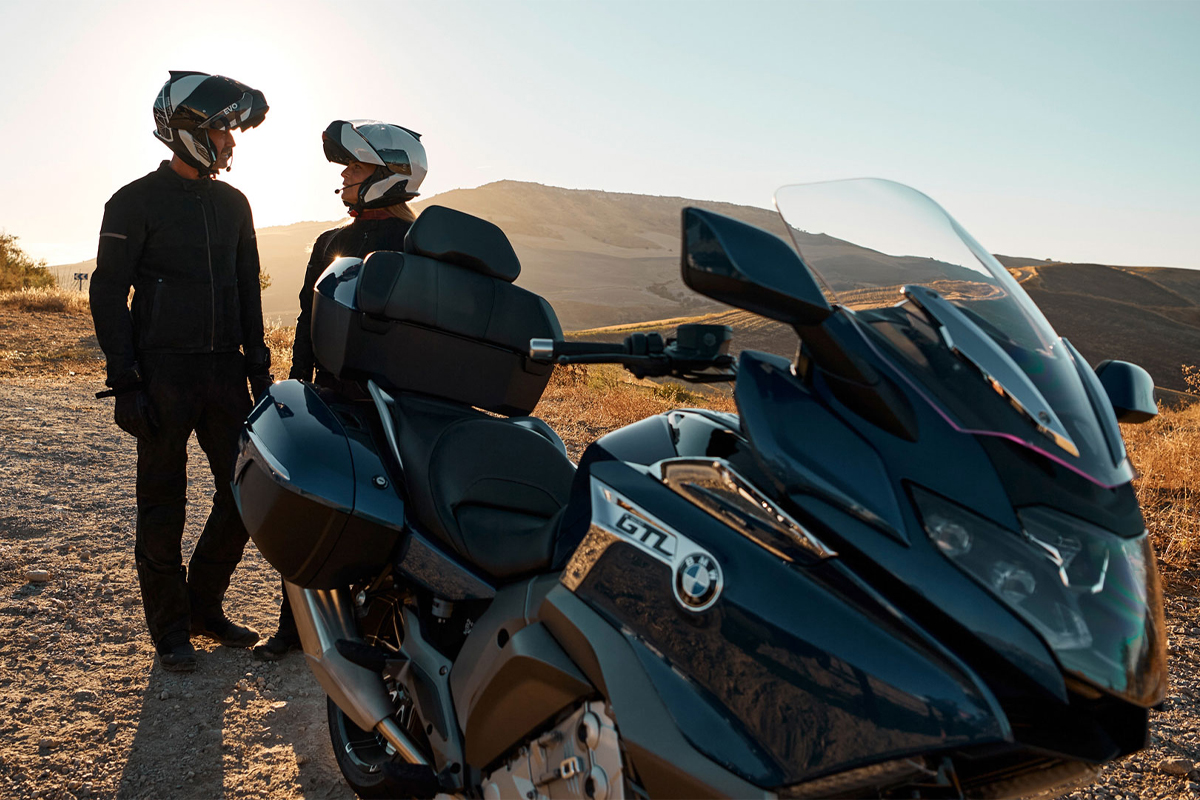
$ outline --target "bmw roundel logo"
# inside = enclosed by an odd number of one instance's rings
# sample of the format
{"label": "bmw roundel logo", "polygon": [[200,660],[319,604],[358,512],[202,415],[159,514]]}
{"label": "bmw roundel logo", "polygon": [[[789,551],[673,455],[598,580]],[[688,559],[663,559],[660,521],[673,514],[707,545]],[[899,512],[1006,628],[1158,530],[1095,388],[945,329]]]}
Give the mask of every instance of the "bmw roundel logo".
{"label": "bmw roundel logo", "polygon": [[675,581],[676,597],[687,610],[697,611],[706,610],[715,603],[723,587],[723,577],[719,566],[713,558],[703,553],[698,553],[687,556],[679,563],[676,569]]}

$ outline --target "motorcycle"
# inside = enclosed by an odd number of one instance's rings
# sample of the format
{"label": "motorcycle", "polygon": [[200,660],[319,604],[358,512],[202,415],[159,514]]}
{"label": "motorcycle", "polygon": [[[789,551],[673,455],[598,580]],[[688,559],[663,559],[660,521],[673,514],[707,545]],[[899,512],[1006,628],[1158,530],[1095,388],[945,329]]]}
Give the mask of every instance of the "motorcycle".
{"label": "motorcycle", "polygon": [[[318,360],[356,394],[289,380],[274,385],[247,417],[233,481],[240,513],[260,551],[283,575],[309,665],[327,694],[331,742],[346,781],[363,797],[452,795],[477,798],[770,797],[998,798],[1054,795],[1093,779],[1100,765],[1146,746],[1149,712],[1164,700],[1167,676],[1161,588],[1117,422],[1149,420],[1156,412],[1150,375],[1132,364],[1110,360],[1094,368],[1052,328],[1012,276],[931,199],[905,186],[875,179],[783,187],[775,201],[791,240],[698,207],[682,209],[682,278],[692,291],[791,326],[800,340],[794,359],[752,350],[730,355],[731,330],[723,325],[681,324],[673,337],[634,333],[621,343],[567,342],[547,302],[512,284],[521,267],[505,235],[491,223],[435,205],[422,212],[400,252],[336,260],[315,286],[313,338]],[[686,408],[644,419],[600,437],[573,464],[556,432],[531,414],[556,364],[618,363],[638,376],[733,382],[737,414]]]}

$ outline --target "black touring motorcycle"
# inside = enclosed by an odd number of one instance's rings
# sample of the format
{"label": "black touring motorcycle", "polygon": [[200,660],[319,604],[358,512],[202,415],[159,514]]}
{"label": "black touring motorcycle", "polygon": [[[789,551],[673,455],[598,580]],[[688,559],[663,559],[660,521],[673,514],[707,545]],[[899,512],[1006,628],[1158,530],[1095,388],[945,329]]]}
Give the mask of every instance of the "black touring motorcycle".
{"label": "black touring motorcycle", "polygon": [[[362,797],[455,795],[474,798],[783,797],[991,798],[1051,795],[1092,779],[1099,765],[1145,747],[1149,711],[1163,700],[1167,684],[1161,589],[1117,422],[1146,420],[1156,413],[1150,377],[1137,366],[1110,360],[1093,369],[1049,324],[1011,275],[927,196],[887,181],[860,180],[785,187],[775,198],[793,247],[774,234],[705,210],[683,209],[682,276],[700,294],[792,326],[800,340],[794,359],[749,350],[731,357],[727,326],[681,325],[674,338],[634,334],[622,344],[567,342],[547,302],[512,284],[521,267],[507,238],[492,224],[439,206],[426,209],[408,233],[404,250],[334,261],[316,286],[312,335],[320,363],[363,390],[356,399],[294,380],[276,383],[247,419],[234,484],[241,513],[260,551],[284,575],[309,664],[327,694],[330,734],[343,775]],[[734,381],[738,415],[685,409],[648,418],[601,437],[573,464],[551,427],[530,416],[556,364],[620,363],[636,375]]]}

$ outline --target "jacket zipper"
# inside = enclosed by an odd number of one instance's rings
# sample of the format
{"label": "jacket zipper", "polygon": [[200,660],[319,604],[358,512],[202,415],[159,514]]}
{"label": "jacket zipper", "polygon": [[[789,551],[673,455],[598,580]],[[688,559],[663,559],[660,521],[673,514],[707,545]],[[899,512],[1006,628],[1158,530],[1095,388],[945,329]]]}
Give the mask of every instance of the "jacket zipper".
{"label": "jacket zipper", "polygon": [[205,228],[207,261],[210,280],[211,314],[210,343],[210,352],[215,352],[215,308],[216,304],[215,291],[215,278],[213,274],[210,235],[207,217],[202,196],[198,197],[201,207]]}

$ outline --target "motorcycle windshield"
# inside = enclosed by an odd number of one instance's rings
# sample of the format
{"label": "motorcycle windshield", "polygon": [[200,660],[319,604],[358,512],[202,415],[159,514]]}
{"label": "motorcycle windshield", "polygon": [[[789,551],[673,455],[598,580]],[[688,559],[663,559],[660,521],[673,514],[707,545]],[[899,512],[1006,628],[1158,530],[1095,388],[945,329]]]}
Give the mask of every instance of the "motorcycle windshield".
{"label": "motorcycle windshield", "polygon": [[850,310],[879,335],[866,338],[878,355],[896,365],[904,379],[953,426],[964,432],[1007,438],[1035,450],[1105,488],[1127,483],[1133,476],[1108,397],[1091,368],[1052,327],[1014,277],[931,198],[902,184],[875,178],[784,186],[776,194],[775,203],[805,264],[818,278],[830,300]]}

